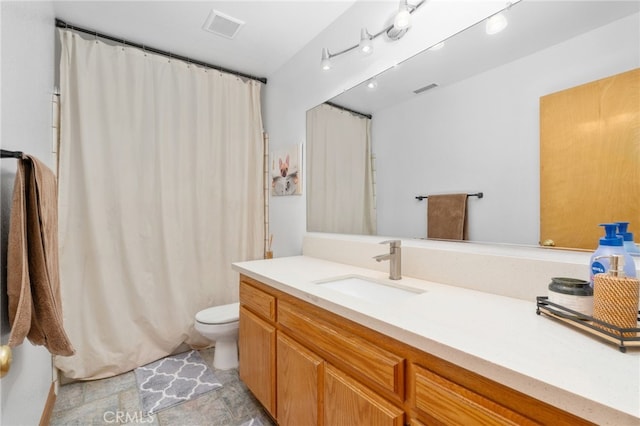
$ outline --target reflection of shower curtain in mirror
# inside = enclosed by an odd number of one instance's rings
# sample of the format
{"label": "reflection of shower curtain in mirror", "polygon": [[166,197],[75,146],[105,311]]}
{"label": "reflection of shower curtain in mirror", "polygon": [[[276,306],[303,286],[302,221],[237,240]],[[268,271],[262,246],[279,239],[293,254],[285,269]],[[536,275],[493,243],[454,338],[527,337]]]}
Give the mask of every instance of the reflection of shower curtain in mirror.
{"label": "reflection of shower curtain in mirror", "polygon": [[237,274],[231,268],[231,262],[263,258],[263,146],[259,83],[121,45],[114,46],[61,29],[61,107],[59,175],[59,232],[61,289],[67,330],[78,354],[69,358],[56,357],[56,366],[71,378],[99,378],[117,374],[166,356],[184,343],[198,347],[208,343],[193,329],[195,313],[204,308],[238,300]]}
{"label": "reflection of shower curtain in mirror", "polygon": [[371,120],[367,118],[324,104],[307,111],[307,231],[358,234],[376,234],[376,216],[374,194],[374,184],[370,134]]}

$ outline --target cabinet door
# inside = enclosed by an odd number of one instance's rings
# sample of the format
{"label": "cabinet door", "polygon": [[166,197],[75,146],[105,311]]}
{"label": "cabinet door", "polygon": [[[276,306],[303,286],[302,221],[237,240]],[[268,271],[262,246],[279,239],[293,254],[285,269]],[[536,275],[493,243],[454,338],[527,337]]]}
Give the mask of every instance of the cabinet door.
{"label": "cabinet door", "polygon": [[276,383],[275,379],[276,347],[276,328],[255,315],[241,305],[239,320],[239,377],[274,418],[275,416],[275,401]]}
{"label": "cabinet door", "polygon": [[345,374],[330,365],[325,365],[324,392],[324,421],[326,425],[337,426],[403,426],[404,414],[402,410]]}
{"label": "cabinet door", "polygon": [[536,423],[518,414],[438,375],[421,367],[415,366],[414,380],[415,386],[414,392],[416,408],[430,419],[430,423],[469,425],[491,425],[495,426],[502,425],[532,425]]}
{"label": "cabinet door", "polygon": [[313,426],[322,424],[321,413],[320,387],[324,364],[322,359],[282,333],[278,331],[277,338],[277,418],[279,426]]}

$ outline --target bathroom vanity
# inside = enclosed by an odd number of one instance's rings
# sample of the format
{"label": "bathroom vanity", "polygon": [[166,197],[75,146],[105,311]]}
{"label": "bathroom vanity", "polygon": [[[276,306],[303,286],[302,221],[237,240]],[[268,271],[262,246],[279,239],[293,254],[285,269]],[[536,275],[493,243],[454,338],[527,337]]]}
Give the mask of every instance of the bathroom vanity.
{"label": "bathroom vanity", "polygon": [[[240,377],[280,425],[316,424],[321,425],[352,424],[381,425],[464,424],[640,424],[640,352],[620,353],[617,349],[535,313],[535,300],[528,301],[407,277],[392,283],[385,272],[307,256],[235,263],[232,267],[240,273],[240,333],[239,337]],[[363,281],[399,287],[408,294],[391,302],[383,293],[366,298],[334,286],[324,285],[355,277]]]}

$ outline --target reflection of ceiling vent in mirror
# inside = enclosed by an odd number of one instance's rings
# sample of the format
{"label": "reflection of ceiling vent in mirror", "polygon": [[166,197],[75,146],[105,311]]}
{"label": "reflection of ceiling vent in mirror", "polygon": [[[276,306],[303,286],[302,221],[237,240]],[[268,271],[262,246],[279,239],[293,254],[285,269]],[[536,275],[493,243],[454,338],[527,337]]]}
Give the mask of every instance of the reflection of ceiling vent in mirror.
{"label": "reflection of ceiling vent in mirror", "polygon": [[204,30],[230,39],[234,38],[245,23],[242,21],[224,14],[215,10],[212,10],[209,15],[203,26]]}
{"label": "reflection of ceiling vent in mirror", "polygon": [[431,83],[431,84],[415,90],[414,91],[415,94],[419,94],[428,90],[438,87],[438,84],[434,83]]}

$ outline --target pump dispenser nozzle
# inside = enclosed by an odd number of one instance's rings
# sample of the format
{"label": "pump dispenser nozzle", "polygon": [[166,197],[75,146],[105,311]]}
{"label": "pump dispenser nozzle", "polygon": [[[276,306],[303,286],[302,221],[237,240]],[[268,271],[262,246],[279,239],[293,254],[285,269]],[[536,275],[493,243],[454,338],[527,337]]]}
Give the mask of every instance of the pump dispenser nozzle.
{"label": "pump dispenser nozzle", "polygon": [[599,225],[605,228],[605,236],[600,239],[600,245],[613,246],[623,246],[623,238],[617,235],[618,225],[615,223],[605,223]]}
{"label": "pump dispenser nozzle", "polygon": [[611,255],[599,256],[595,257],[594,261],[595,260],[606,258],[610,259],[610,266],[608,271],[608,275],[615,276],[624,277],[625,275],[623,268],[624,268],[625,260],[623,255],[613,254]]}
{"label": "pump dispenser nozzle", "polygon": [[627,252],[633,255],[640,255],[640,250],[634,241],[634,237],[632,233],[628,231],[629,222],[616,222],[617,226],[617,235],[623,238],[623,244]]}
{"label": "pump dispenser nozzle", "polygon": [[[615,271],[620,271],[624,268],[624,276],[631,277],[636,277],[636,269],[634,260],[623,246],[623,238],[616,234],[618,226],[616,223],[603,223],[599,225],[605,228],[605,236],[599,239],[599,245],[597,249],[590,258],[590,282],[593,287],[594,275],[604,273],[611,269]],[[610,267],[611,260],[613,255],[618,255],[624,258],[622,261],[618,260],[617,267]]]}
{"label": "pump dispenser nozzle", "polygon": [[616,224],[618,227],[618,234],[624,234],[628,232],[627,230],[628,228],[629,222],[616,222]]}

